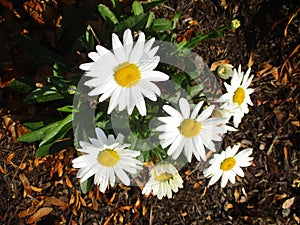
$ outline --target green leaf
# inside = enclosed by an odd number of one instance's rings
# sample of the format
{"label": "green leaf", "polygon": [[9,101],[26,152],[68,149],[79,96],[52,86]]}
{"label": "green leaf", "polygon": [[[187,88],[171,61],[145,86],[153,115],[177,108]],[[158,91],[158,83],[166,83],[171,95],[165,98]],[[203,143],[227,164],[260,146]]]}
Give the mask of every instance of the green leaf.
{"label": "green leaf", "polygon": [[151,11],[149,14],[148,19],[146,25],[146,29],[147,29],[152,26],[153,22],[155,18],[155,16],[154,12]]}
{"label": "green leaf", "polygon": [[148,11],[152,8],[159,5],[164,2],[168,0],[151,0],[150,2],[144,1],[142,3],[144,10],[145,11],[147,12]]}
{"label": "green leaf", "polygon": [[161,19],[155,19],[153,22],[152,28],[154,31],[163,32],[167,31],[172,29],[172,22],[169,20],[163,18]]}
{"label": "green leaf", "polygon": [[70,69],[70,65],[66,62],[64,58],[55,53],[49,49],[38,43],[34,41],[29,37],[25,35],[19,35],[18,38],[19,41],[30,54],[33,57],[37,60],[46,65],[51,66],[56,63],[61,66],[62,70],[69,71]]}
{"label": "green leaf", "polygon": [[87,51],[90,52],[90,51],[94,50],[95,44],[94,37],[91,31],[92,30],[87,29],[85,35],[85,37],[87,45]]}
{"label": "green leaf", "polygon": [[142,29],[145,25],[147,21],[147,15],[143,13],[138,15],[130,17],[124,20],[115,26],[114,31],[114,32],[119,33],[117,32],[122,32],[124,30],[128,28],[135,30],[137,30]]}
{"label": "green leaf", "polygon": [[52,143],[47,144],[42,146],[38,148],[35,154],[37,156],[42,157],[51,154],[55,153],[72,145],[73,144],[73,140],[72,139],[68,139],[66,140],[59,140]]}
{"label": "green leaf", "polygon": [[143,7],[139,1],[134,1],[132,5],[133,14],[136,15],[138,15],[144,13],[143,8]]}
{"label": "green leaf", "polygon": [[176,13],[172,20],[173,21],[172,30],[175,29],[179,21],[179,20],[183,13],[181,12],[177,12],[179,13]]}
{"label": "green leaf", "polygon": [[49,141],[55,139],[57,140],[64,137],[64,136],[72,127],[72,125],[73,115],[71,114],[62,120],[60,120],[56,127],[48,132],[44,137],[40,143],[39,146],[41,146],[45,144],[51,142]]}
{"label": "green leaf", "polygon": [[92,186],[94,182],[94,177],[91,177],[86,180],[82,182],[80,182],[80,186],[81,190],[84,194],[87,194],[92,187]]}
{"label": "green leaf", "polygon": [[112,23],[116,25],[116,24],[120,23],[119,22],[115,14],[106,6],[102,4],[99,4],[98,6],[98,10],[101,15],[105,21],[106,20],[109,19]]}
{"label": "green leaf", "polygon": [[31,82],[32,80],[29,81],[28,77],[26,80],[26,77],[23,77],[18,79],[10,83],[9,88],[13,89],[14,90],[19,93],[29,93],[33,88],[33,83]]}
{"label": "green leaf", "polygon": [[44,122],[42,121],[38,121],[40,122],[31,122],[23,123],[24,126],[28,129],[32,130],[36,130],[41,128],[45,126]]}
{"label": "green leaf", "polygon": [[35,90],[27,96],[26,97],[23,101],[25,102],[23,103],[31,103],[36,102],[38,103],[52,101],[65,98],[64,97],[64,96],[58,92],[56,88],[52,86],[46,86],[42,88],[39,88]]}
{"label": "green leaf", "polygon": [[70,112],[74,113],[72,112],[78,112],[78,110],[73,108],[73,106],[69,105],[68,106],[64,106],[56,109],[61,112],[67,112],[72,113]]}
{"label": "green leaf", "polygon": [[57,121],[55,122],[50,124],[45,127],[39,129],[26,134],[18,138],[18,141],[25,142],[33,142],[41,140],[46,136],[46,134],[56,127],[59,123],[61,121]]}
{"label": "green leaf", "polygon": [[187,89],[189,96],[192,98],[200,94],[203,90],[203,85],[199,84],[201,85],[188,86]]}

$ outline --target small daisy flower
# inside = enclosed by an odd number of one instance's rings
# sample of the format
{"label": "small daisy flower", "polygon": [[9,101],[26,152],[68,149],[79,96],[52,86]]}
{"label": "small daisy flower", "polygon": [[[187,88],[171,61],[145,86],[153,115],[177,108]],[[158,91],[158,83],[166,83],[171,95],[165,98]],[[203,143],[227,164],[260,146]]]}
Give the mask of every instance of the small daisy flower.
{"label": "small daisy flower", "polygon": [[178,193],[178,188],[183,188],[183,181],[177,170],[172,164],[163,162],[165,163],[161,163],[154,165],[154,166],[150,171],[150,178],[146,184],[142,191],[142,193],[147,195],[151,193],[152,190],[153,194],[153,195],[157,195],[158,198],[161,199],[165,196],[169,197],[167,198],[172,198],[172,191],[176,193],[177,191]]}
{"label": "small daisy flower", "polygon": [[240,146],[241,145],[237,144],[232,147],[228,146],[225,151],[223,151],[219,154],[214,154],[212,159],[209,161],[210,167],[209,167],[203,171],[204,177],[211,178],[208,185],[212,185],[218,181],[221,177],[221,187],[224,188],[229,180],[233,185],[235,182],[235,176],[237,175],[244,178],[244,173],[241,167],[247,167],[251,165],[250,161],[254,158],[252,157],[248,157],[252,154],[253,148],[248,148],[243,150],[236,154]]}
{"label": "small daisy flower", "polygon": [[95,138],[89,138],[90,142],[80,141],[80,145],[83,149],[78,149],[78,151],[85,153],[72,161],[74,168],[80,168],[77,174],[77,178],[80,178],[80,183],[86,180],[91,176],[95,175],[93,183],[100,186],[100,191],[104,193],[108,186],[109,185],[114,186],[116,180],[116,176],[126,185],[130,185],[130,180],[126,172],[132,174],[136,174],[138,169],[143,169],[139,166],[143,164],[138,160],[133,157],[139,156],[140,152],[132,150],[127,148],[130,144],[120,144],[123,140],[123,135],[119,134],[116,139],[111,135],[106,136],[104,132],[100,128],[96,128],[97,139]]}
{"label": "small daisy flower", "polygon": [[237,28],[241,26],[241,24],[239,20],[237,19],[235,19],[231,21],[231,26],[232,30],[236,30]]}
{"label": "small daisy flower", "polygon": [[219,66],[217,70],[217,73],[220,78],[225,79],[229,79],[227,78],[232,77],[233,73],[233,66],[230,64],[223,64]]}
{"label": "small daisy flower", "polygon": [[212,141],[220,141],[223,139],[218,135],[226,132],[224,127],[218,125],[225,122],[226,118],[209,118],[213,112],[214,106],[210,106],[199,115],[198,114],[204,102],[204,101],[199,102],[195,107],[192,113],[191,112],[189,103],[185,98],[181,98],[179,101],[180,112],[168,105],[164,105],[163,108],[170,116],[166,117],[159,117],[158,119],[165,124],[156,128],[157,131],[164,132],[159,135],[160,141],[163,148],[170,146],[168,150],[168,155],[172,155],[173,159],[177,159],[182,152],[182,150],[190,163],[193,153],[199,162],[201,158],[206,161],[206,156],[205,147],[215,152],[215,145]]}
{"label": "small daisy flower", "polygon": [[131,115],[135,106],[143,117],[146,115],[146,108],[144,96],[153,101],[157,100],[156,94],[159,97],[161,93],[159,88],[153,82],[165,81],[169,79],[169,76],[162,72],[153,70],[157,67],[160,60],[160,56],[156,56],[159,46],[152,48],[155,39],[153,38],[146,42],[144,33],[140,31],[138,39],[134,46],[131,30],[127,29],[124,33],[123,38],[123,46],[117,34],[112,33],[112,42],[113,52],[112,52],[100,45],[96,46],[97,52],[91,52],[87,55],[94,61],[90,63],[81,64],[79,68],[85,71],[85,76],[93,78],[83,84],[87,86],[95,88],[89,92],[89,96],[96,96],[101,95],[98,102],[102,102],[107,99],[110,98],[108,110],[108,114],[110,114],[114,108],[118,107],[119,111],[123,111],[126,107],[129,115]]}
{"label": "small daisy flower", "polygon": [[233,122],[235,127],[237,128],[243,117],[243,116],[249,112],[248,105],[248,104],[252,106],[253,104],[250,98],[250,94],[253,93],[254,89],[250,88],[248,88],[253,78],[253,75],[249,77],[250,73],[250,67],[246,72],[244,76],[244,74],[241,70],[241,64],[238,69],[238,71],[234,68],[233,75],[233,76],[231,80],[231,85],[224,83],[227,93],[223,94],[218,100],[218,102],[224,102],[220,109],[224,109],[229,108],[231,104],[235,104],[238,106],[233,115]]}

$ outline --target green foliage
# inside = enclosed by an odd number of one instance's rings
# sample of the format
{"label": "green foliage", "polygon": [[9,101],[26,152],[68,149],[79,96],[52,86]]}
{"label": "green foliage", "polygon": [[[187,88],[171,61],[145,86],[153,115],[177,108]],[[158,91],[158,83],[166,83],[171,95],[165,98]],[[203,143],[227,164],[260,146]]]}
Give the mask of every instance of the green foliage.
{"label": "green foliage", "polygon": [[19,35],[18,38],[19,41],[29,53],[32,57],[45,65],[52,66],[56,63],[60,66],[63,71],[67,71],[70,70],[71,66],[65,61],[65,59],[51,50],[36,42],[32,40],[29,36],[23,35]]}
{"label": "green foliage", "polygon": [[112,23],[116,25],[116,24],[120,23],[119,22],[115,14],[106,6],[102,4],[99,4],[98,6],[98,10],[101,15],[104,19],[104,20],[108,20],[112,22]]}
{"label": "green foliage", "polygon": [[134,1],[132,5],[133,14],[136,15],[143,14],[144,12],[143,7],[139,1]]}
{"label": "green foliage", "polygon": [[172,29],[172,22],[170,20],[166,19],[156,19],[153,21],[152,28],[153,30],[157,32],[164,32]]}
{"label": "green foliage", "polygon": [[143,13],[128,18],[124,20],[115,26],[114,31],[114,32],[119,33],[124,31],[125,29],[129,28],[133,30],[138,30],[143,28],[147,20],[147,15]]}
{"label": "green foliage", "polygon": [[81,190],[84,194],[87,194],[92,187],[94,183],[93,181],[94,181],[93,177],[91,177],[86,180],[82,182],[80,182],[80,186]]}

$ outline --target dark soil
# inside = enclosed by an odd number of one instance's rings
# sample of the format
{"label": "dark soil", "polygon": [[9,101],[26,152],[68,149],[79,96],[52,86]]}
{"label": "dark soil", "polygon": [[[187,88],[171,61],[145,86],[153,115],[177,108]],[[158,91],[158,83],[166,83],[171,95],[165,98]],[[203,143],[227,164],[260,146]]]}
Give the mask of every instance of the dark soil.
{"label": "dark soil", "polygon": [[[142,195],[139,187],[130,187],[118,186],[109,190],[106,194],[100,194],[96,187],[87,195],[80,193],[79,182],[76,178],[76,170],[72,169],[71,161],[76,155],[75,149],[70,147],[54,155],[38,158],[34,156],[36,145],[17,142],[15,138],[22,131],[22,123],[49,115],[56,106],[22,106],[22,95],[12,92],[8,87],[0,87],[0,135],[0,224],[9,225],[30,223],[30,211],[35,207],[51,208],[52,212],[42,218],[35,224],[66,224],[70,225],[79,224],[93,225],[100,224],[270,224],[300,224],[300,189],[295,181],[300,180],[300,134],[299,123],[300,103],[299,40],[300,25],[299,14],[290,20],[293,13],[299,12],[299,2],[290,0],[282,1],[278,0],[270,1],[257,0],[241,1],[202,1],[174,1],[167,2],[154,10],[157,16],[163,18],[171,18],[175,12],[183,11],[179,26],[178,36],[182,36],[190,28],[188,21],[195,20],[200,24],[194,27],[195,31],[206,33],[225,25],[235,18],[241,20],[241,27],[234,31],[225,32],[223,38],[204,41],[197,46],[196,51],[209,66],[220,59],[227,59],[235,66],[241,64],[244,70],[250,65],[255,76],[252,86],[255,90],[251,97],[254,105],[243,119],[239,131],[228,134],[222,145],[226,146],[241,142],[243,147],[253,147],[253,165],[244,169],[246,176],[234,185],[230,184],[221,190],[219,183],[207,188],[208,180],[202,176],[202,165],[195,162],[184,167],[180,172],[185,181],[184,186],[172,199],[159,200],[154,196],[147,197]],[[2,82],[25,75],[31,77],[37,81],[42,80],[42,76],[48,73],[47,69],[30,59],[15,38],[21,31],[21,27],[26,27],[35,40],[42,41],[49,48],[64,50],[50,41],[51,27],[40,25],[21,10],[21,19],[17,19],[11,10],[1,7],[1,18],[6,18],[0,25],[0,56]],[[21,5],[15,4],[14,8],[19,9]],[[90,1],[94,5],[101,1]],[[271,70],[277,68],[278,74]],[[27,189],[27,197],[23,194]],[[27,184],[23,175],[28,179]],[[51,200],[50,195],[56,198]],[[289,200],[291,204],[287,207]]]}

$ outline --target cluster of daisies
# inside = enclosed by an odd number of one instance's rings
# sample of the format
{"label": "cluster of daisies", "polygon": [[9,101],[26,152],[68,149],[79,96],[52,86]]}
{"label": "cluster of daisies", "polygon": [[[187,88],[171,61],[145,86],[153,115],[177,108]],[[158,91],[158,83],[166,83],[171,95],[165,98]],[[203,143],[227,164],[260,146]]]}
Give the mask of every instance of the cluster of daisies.
{"label": "cluster of daisies", "polygon": [[[91,87],[90,96],[99,96],[99,103],[109,99],[108,115],[116,108],[120,111],[127,109],[128,115],[131,115],[135,106],[142,117],[147,114],[145,97],[155,102],[161,93],[159,87],[154,83],[168,80],[169,76],[155,69],[160,61],[160,57],[156,55],[159,47],[153,47],[155,39],[145,40],[144,32],[140,32],[137,42],[134,44],[131,30],[127,29],[123,35],[123,45],[117,35],[112,34],[112,51],[98,45],[96,48],[97,52],[92,52],[87,55],[93,62],[82,64],[79,68],[85,71],[85,76],[92,78],[84,84]],[[250,69],[244,74],[239,66],[238,70],[234,69],[232,75],[231,84],[225,83],[227,93],[221,96],[217,101],[223,104],[218,108],[213,105],[203,108],[204,102],[202,101],[194,105],[185,98],[180,98],[177,109],[165,104],[163,109],[167,116],[157,118],[162,123],[155,129],[159,135],[160,145],[174,161],[182,154],[190,163],[194,155],[197,160],[207,161],[206,150],[216,152],[215,141],[221,141],[224,134],[229,130],[236,130],[243,117],[248,111],[248,105],[253,105],[250,98],[253,89],[248,88],[253,78],[250,74]],[[99,185],[100,192],[105,192],[109,186],[114,186],[117,181],[130,186],[130,180],[143,169],[143,162],[137,159],[142,151],[135,149],[130,149],[130,144],[125,144],[123,134],[118,134],[116,138],[111,134],[107,136],[101,128],[95,128],[96,138],[89,138],[89,141],[80,141],[81,148],[77,150],[83,153],[72,162],[74,167],[78,169],[77,177],[83,182],[94,175],[94,184]],[[235,183],[235,175],[243,177],[244,173],[241,167],[246,167],[250,165],[252,149],[248,148],[238,152],[240,144],[228,147],[219,154],[215,153],[209,161],[210,166],[203,171],[205,177],[211,178],[208,185],[215,184],[221,177],[221,187],[225,187],[228,181]],[[172,193],[183,187],[183,181],[174,163],[164,161],[153,164],[149,170],[149,179],[143,187],[142,193],[147,195],[151,193],[161,199],[165,196],[171,199]],[[226,124],[233,118],[233,127]]]}

